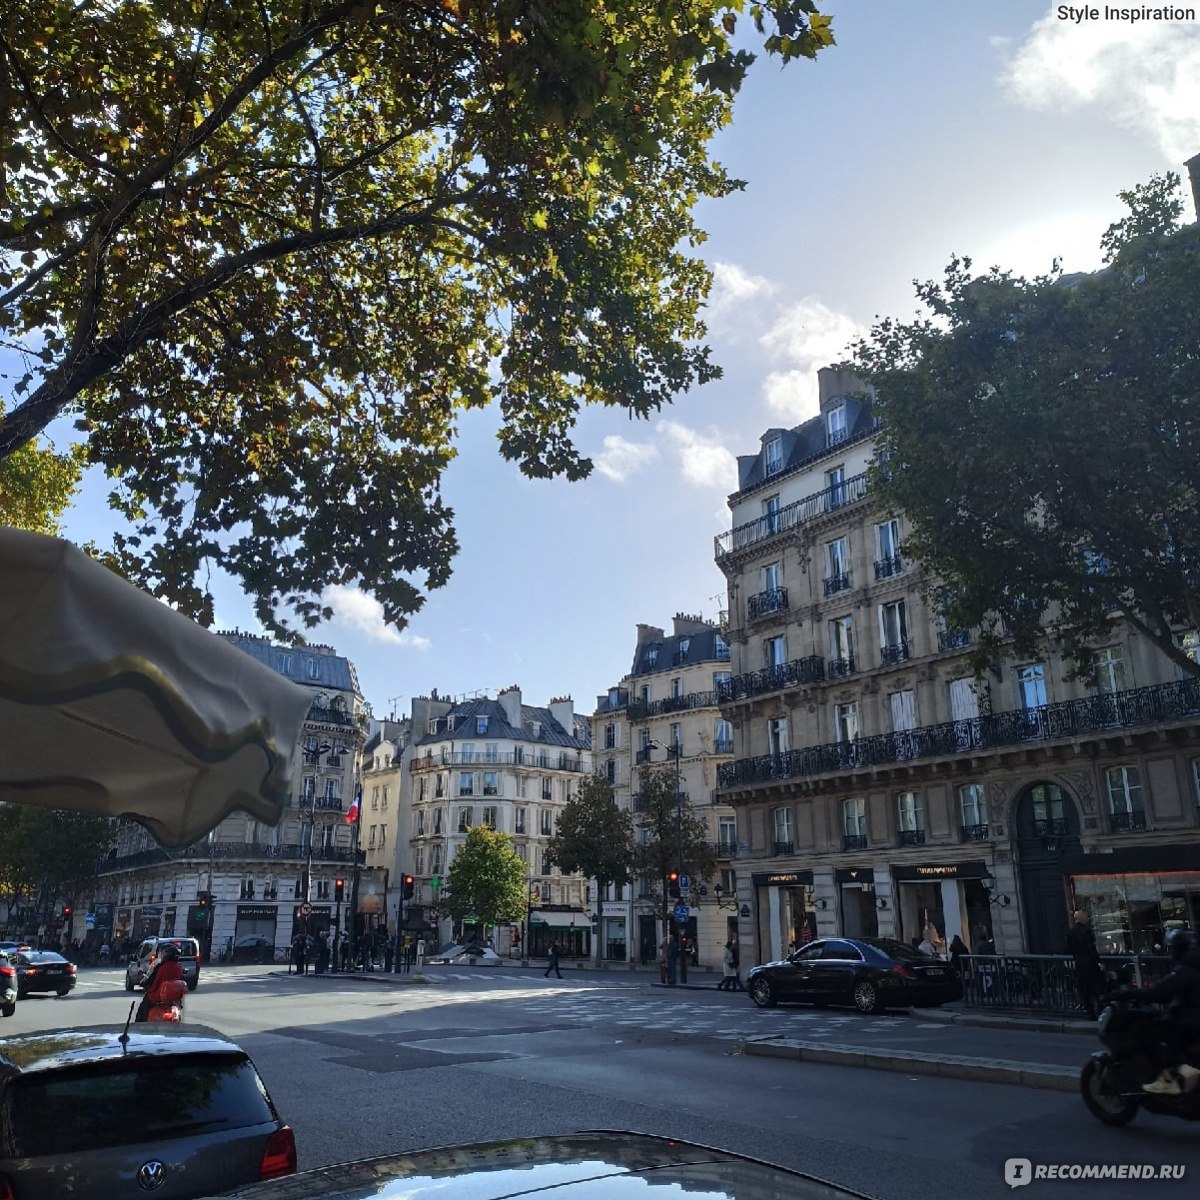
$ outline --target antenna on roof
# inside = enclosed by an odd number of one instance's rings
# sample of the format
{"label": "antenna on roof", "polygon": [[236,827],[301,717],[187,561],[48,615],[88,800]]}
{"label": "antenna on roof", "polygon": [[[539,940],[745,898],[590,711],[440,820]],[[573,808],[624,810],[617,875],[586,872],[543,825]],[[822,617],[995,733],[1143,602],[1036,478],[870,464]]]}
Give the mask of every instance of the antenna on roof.
{"label": "antenna on roof", "polygon": [[389,720],[395,720],[396,706],[397,702],[403,699],[402,695],[394,697],[388,698],[389,710]]}
{"label": "antenna on roof", "polygon": [[129,1040],[129,1026],[133,1019],[135,1011],[137,1007],[137,1003],[135,1000],[131,1005],[124,1030],[117,1040],[126,1048]]}

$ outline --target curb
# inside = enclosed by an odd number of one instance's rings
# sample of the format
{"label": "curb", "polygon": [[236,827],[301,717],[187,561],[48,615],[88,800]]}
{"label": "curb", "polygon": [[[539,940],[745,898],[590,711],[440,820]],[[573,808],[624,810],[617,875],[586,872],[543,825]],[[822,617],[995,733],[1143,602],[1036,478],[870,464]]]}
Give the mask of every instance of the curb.
{"label": "curb", "polygon": [[[377,972],[360,972],[346,971],[317,973],[309,972],[302,977],[306,978],[336,981],[346,979],[392,985],[429,985],[434,981],[422,974],[390,973],[382,970]],[[269,973],[276,977],[294,977],[293,972],[273,971]]]}
{"label": "curb", "polygon": [[1087,1020],[1022,1017],[993,1014],[949,1011],[941,1009],[912,1009],[912,1015],[924,1021],[937,1022],[962,1026],[992,1029],[1005,1029],[1030,1032],[1047,1032],[1098,1037],[1097,1022]]}
{"label": "curb", "polygon": [[853,1046],[836,1046],[788,1039],[745,1042],[742,1051],[749,1056],[774,1057],[810,1062],[851,1066],[980,1082],[996,1083],[1068,1092],[1077,1091],[1080,1072],[1074,1067],[1055,1067],[1005,1060],[961,1057],[931,1054],[914,1055]]}

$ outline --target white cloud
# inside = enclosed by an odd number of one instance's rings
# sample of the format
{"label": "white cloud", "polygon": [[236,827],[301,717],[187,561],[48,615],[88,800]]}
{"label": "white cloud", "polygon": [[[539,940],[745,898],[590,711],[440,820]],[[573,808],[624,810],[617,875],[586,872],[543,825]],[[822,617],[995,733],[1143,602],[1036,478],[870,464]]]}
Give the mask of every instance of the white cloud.
{"label": "white cloud", "polygon": [[736,264],[717,262],[711,265],[713,284],[709,299],[709,308],[711,312],[721,311],[760,297],[773,295],[777,290],[777,285],[768,278],[749,274]]}
{"label": "white cloud", "polygon": [[330,585],[322,592],[321,601],[334,611],[334,619],[377,641],[424,650],[430,649],[431,644],[429,639],[404,631],[399,631],[384,622],[382,606],[379,601],[356,588],[340,585]]}
{"label": "white cloud", "polygon": [[1117,125],[1152,139],[1170,161],[1177,163],[1194,154],[1200,142],[1200,24],[1159,22],[1127,23],[1116,21],[1076,23],[1059,21],[1052,12],[1034,24],[1029,35],[1005,67],[1000,81],[1014,100],[1036,110],[1097,107]]}
{"label": "white cloud", "polygon": [[718,488],[728,493],[737,487],[737,463],[734,455],[715,433],[702,434],[677,422],[663,421],[658,424],[658,429],[678,457],[684,480],[695,486],[705,488]]}
{"label": "white cloud", "polygon": [[659,451],[654,445],[634,443],[614,434],[604,438],[602,451],[593,457],[596,469],[607,478],[615,482],[623,483],[634,473],[643,469],[658,457]]}
{"label": "white cloud", "polygon": [[770,412],[789,421],[798,421],[815,415],[818,410],[817,372],[822,368],[844,359],[854,338],[866,331],[846,314],[834,311],[815,297],[809,296],[786,307],[759,342],[772,358],[788,365],[787,369],[768,373],[763,382],[763,395]]}

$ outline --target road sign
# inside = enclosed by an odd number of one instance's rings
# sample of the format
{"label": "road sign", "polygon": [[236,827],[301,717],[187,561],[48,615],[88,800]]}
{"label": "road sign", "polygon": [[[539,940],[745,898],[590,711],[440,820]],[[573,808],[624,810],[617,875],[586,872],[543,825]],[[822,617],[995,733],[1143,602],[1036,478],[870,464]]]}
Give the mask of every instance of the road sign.
{"label": "road sign", "polygon": [[85,915],[85,925],[88,930],[93,930],[95,927],[95,913],[90,912]]}
{"label": "road sign", "polygon": [[301,903],[298,907],[298,914],[304,918],[310,917],[313,913],[314,909],[312,904],[306,900]]}
{"label": "road sign", "polygon": [[440,890],[441,882],[440,876],[431,876],[430,883],[431,889],[435,894]]}
{"label": "road sign", "polygon": [[686,893],[689,889],[690,883],[689,876],[685,874],[681,874],[679,878],[680,891]]}
{"label": "road sign", "polygon": [[677,904],[674,909],[674,918],[676,923],[682,925],[686,925],[689,918],[689,909],[687,905],[681,904]]}

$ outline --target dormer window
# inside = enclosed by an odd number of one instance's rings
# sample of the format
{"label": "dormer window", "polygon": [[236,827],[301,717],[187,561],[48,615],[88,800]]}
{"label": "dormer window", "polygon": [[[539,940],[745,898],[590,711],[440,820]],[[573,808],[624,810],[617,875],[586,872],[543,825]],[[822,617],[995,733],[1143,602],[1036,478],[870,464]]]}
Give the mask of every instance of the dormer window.
{"label": "dormer window", "polygon": [[827,444],[833,446],[845,440],[847,435],[847,418],[845,406],[841,405],[829,410],[826,415],[827,439]]}
{"label": "dormer window", "polygon": [[783,453],[782,438],[775,437],[766,442],[764,449],[765,472],[769,476],[783,470]]}
{"label": "dormer window", "polygon": [[690,647],[690,638],[683,638],[679,643],[679,653],[681,658],[686,658]]}
{"label": "dormer window", "polygon": [[652,667],[656,664],[659,652],[658,645],[653,645],[648,648],[646,654],[646,662],[648,667]]}
{"label": "dormer window", "polygon": [[479,734],[486,734],[488,730],[488,724],[489,720],[488,716],[485,715],[476,717],[476,732]]}

